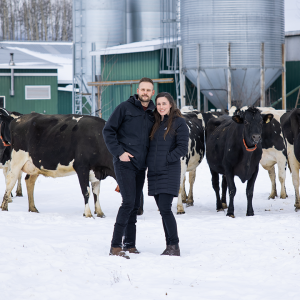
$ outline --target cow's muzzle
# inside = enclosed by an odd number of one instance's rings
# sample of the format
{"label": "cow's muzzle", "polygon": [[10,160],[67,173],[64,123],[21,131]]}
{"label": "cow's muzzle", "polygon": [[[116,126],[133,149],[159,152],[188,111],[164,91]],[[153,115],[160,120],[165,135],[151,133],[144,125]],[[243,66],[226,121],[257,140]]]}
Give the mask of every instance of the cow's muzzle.
{"label": "cow's muzzle", "polygon": [[261,139],[261,135],[259,134],[253,134],[252,137],[252,139],[255,144],[259,143],[259,142]]}

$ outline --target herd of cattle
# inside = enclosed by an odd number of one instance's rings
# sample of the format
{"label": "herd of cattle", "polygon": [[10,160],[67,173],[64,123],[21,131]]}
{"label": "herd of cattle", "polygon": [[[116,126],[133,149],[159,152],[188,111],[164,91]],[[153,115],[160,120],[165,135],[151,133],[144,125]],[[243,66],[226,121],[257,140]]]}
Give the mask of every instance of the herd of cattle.
{"label": "herd of cattle", "polygon": [[[181,159],[181,184],[178,197],[177,210],[178,215],[184,213],[183,202],[187,207],[193,205],[193,186],[195,181],[196,169],[200,164],[206,152],[206,156],[212,177],[212,185],[216,195],[216,207],[218,211],[228,208],[227,216],[234,217],[234,198],[236,191],[234,176],[238,176],[242,182],[247,181],[246,193],[247,201],[247,216],[254,216],[252,204],[253,190],[259,167],[259,163],[268,171],[272,186],[269,198],[277,196],[274,164],[278,165],[278,174],[281,187],[280,198],[287,198],[285,186],[287,164],[291,172],[295,191],[295,206],[296,210],[300,209],[299,183],[300,153],[300,109],[294,109],[288,112],[271,108],[244,107],[240,109],[233,107],[225,114],[211,112],[203,113],[183,107],[182,112],[189,130],[189,149],[187,155]],[[0,109],[0,157],[6,184],[5,192],[1,206],[2,210],[8,210],[8,204],[11,200],[11,193],[13,188],[18,180],[17,196],[22,196],[21,179],[22,172],[28,173],[25,178],[30,212],[38,212],[34,202],[34,186],[39,175],[51,177],[62,177],[77,173],[85,205],[84,212],[84,217],[93,217],[88,202],[90,194],[90,181],[95,204],[95,213],[99,217],[105,217],[99,202],[100,181],[108,176],[115,178],[112,155],[108,151],[103,139],[102,132],[105,121],[99,118],[89,116],[67,115],[45,115],[34,113],[25,115]],[[190,187],[188,197],[185,190],[185,176],[188,171]],[[219,173],[222,174],[222,192],[220,197]],[[227,207],[226,199],[227,187],[229,192],[229,206]]]}

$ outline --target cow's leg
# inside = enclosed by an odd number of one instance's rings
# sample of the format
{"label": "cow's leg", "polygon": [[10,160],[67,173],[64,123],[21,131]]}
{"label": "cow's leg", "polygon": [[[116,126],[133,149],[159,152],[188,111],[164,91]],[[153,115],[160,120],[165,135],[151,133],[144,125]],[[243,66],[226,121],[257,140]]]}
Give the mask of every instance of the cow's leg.
{"label": "cow's leg", "polygon": [[295,209],[297,212],[300,208],[300,204],[299,189],[299,163],[294,155],[294,154],[290,156],[289,157],[289,163],[292,174],[292,178],[293,184],[295,191]]}
{"label": "cow's leg", "polygon": [[182,203],[186,203],[187,201],[187,196],[185,187],[186,179],[186,175],[185,173],[182,185],[181,194],[182,199]]}
{"label": "cow's leg", "polygon": [[224,210],[222,206],[222,203],[220,198],[219,189],[220,191],[219,182],[219,174],[217,172],[210,170],[211,171],[212,179],[212,185],[216,195],[216,207],[217,211],[221,211]]}
{"label": "cow's leg", "polygon": [[281,189],[280,198],[285,199],[289,196],[287,194],[286,191],[285,183],[286,175],[286,167],[287,163],[285,157],[282,160],[278,159],[278,177],[281,185]]}
{"label": "cow's leg", "polygon": [[276,180],[276,176],[275,169],[274,165],[268,169],[268,173],[271,181],[271,192],[268,198],[269,199],[275,199],[273,198],[277,197]]}
{"label": "cow's leg", "polygon": [[183,184],[185,176],[186,171],[187,169],[186,160],[181,160],[181,173],[180,184],[180,188],[178,197],[177,208],[177,214],[183,214],[185,213],[182,202],[182,189],[184,188]]}
{"label": "cow's leg", "polygon": [[93,217],[93,216],[90,209],[88,201],[89,201],[90,190],[89,183],[89,169],[85,167],[81,166],[77,166],[75,160],[74,167],[74,168],[77,174],[79,181],[81,189],[84,199],[85,207],[84,211],[83,216],[88,217]]}
{"label": "cow's leg", "polygon": [[18,178],[19,170],[16,165],[16,168],[13,168],[8,171],[6,178],[6,188],[5,193],[3,199],[2,206],[1,204],[2,211],[7,211],[8,209],[8,203],[10,199],[11,201],[11,197],[10,197],[12,189],[13,189]]}
{"label": "cow's leg", "polygon": [[23,197],[22,190],[21,180],[22,178],[22,171],[19,173],[18,180],[16,194],[17,197]]}
{"label": "cow's leg", "polygon": [[192,206],[194,205],[193,194],[193,186],[195,181],[196,173],[196,169],[194,170],[189,172],[189,182],[190,186],[189,191],[188,200],[186,206],[187,207]]}
{"label": "cow's leg", "polygon": [[226,201],[227,185],[226,177],[224,174],[222,177],[222,205],[223,209],[227,209],[228,207]]}
{"label": "cow's leg", "polygon": [[105,216],[105,215],[102,210],[100,204],[99,198],[100,190],[100,182],[102,182],[98,180],[91,183],[92,187],[92,190],[94,198],[95,210],[95,215],[96,213],[98,218],[99,217],[104,218]]}
{"label": "cow's leg", "polygon": [[256,168],[256,169],[251,178],[248,180],[247,185],[246,191],[247,201],[247,211],[246,216],[254,216],[254,212],[252,203],[253,195],[254,185],[257,177],[259,166],[259,164]]}
{"label": "cow's leg", "polygon": [[227,169],[226,176],[227,183],[229,191],[229,196],[230,200],[229,205],[227,212],[227,216],[234,218],[234,198],[236,194],[236,187],[234,181],[234,177],[233,173],[228,171],[229,167],[228,167],[224,169]]}
{"label": "cow's leg", "polygon": [[[6,177],[8,173],[9,169],[9,165],[7,162],[3,168],[3,174],[5,178],[5,184],[6,182]],[[12,201],[11,197],[13,197],[13,195],[14,194],[10,193],[8,201],[8,203],[11,203]]]}
{"label": "cow's leg", "polygon": [[31,175],[27,174],[25,178],[25,182],[26,184],[28,197],[29,207],[29,212],[34,212],[38,213],[38,211],[36,207],[35,208],[34,197],[34,191],[35,183],[39,175]]}

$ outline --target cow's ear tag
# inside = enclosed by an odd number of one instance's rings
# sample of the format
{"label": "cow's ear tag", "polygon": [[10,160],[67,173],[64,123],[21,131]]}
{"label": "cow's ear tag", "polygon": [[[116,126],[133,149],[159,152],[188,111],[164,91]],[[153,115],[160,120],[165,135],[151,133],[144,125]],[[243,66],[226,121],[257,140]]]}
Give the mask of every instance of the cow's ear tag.
{"label": "cow's ear tag", "polygon": [[267,125],[270,121],[269,117],[266,122]]}

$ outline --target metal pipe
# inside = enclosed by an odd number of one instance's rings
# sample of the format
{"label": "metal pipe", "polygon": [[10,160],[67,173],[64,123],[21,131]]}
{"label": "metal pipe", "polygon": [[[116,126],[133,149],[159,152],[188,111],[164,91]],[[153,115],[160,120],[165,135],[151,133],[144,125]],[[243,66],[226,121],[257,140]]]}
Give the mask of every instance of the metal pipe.
{"label": "metal pipe", "polygon": [[260,105],[261,107],[265,107],[265,76],[264,59],[264,43],[261,43],[261,62],[260,79],[261,88],[260,91]]}
{"label": "metal pipe", "polygon": [[[95,92],[96,91],[95,86],[92,86],[92,100],[91,115],[94,116],[95,116],[96,111],[96,107]],[[95,80],[96,70],[96,57],[94,56],[91,57],[92,71],[92,76],[93,80]],[[97,50],[96,49],[95,43],[91,43],[91,51]]]}
{"label": "metal pipe", "polygon": [[[10,96],[14,96],[14,70],[15,69],[11,68],[11,83]],[[15,64],[13,58],[14,53],[10,53],[10,60],[9,65],[11,66],[15,66]]]}
{"label": "metal pipe", "polygon": [[200,44],[197,44],[197,64],[198,68],[197,73],[197,110],[199,111],[201,110],[201,106],[200,89]]}
{"label": "metal pipe", "polygon": [[285,60],[285,44],[282,44],[282,109],[285,110],[286,110],[286,78]]}
{"label": "metal pipe", "polygon": [[228,71],[227,70],[228,74],[228,111],[231,107],[231,87],[232,89],[231,83],[232,85],[231,78],[231,56],[230,47],[230,43],[228,43],[227,53],[227,57]]}
{"label": "metal pipe", "polygon": [[179,62],[180,80],[180,90],[181,104],[180,108],[181,108],[186,105],[186,101],[185,86],[185,75],[183,73],[183,54],[182,47],[183,46],[179,45]]}

